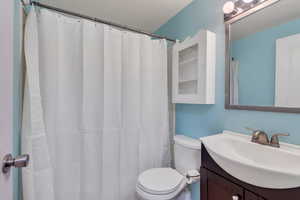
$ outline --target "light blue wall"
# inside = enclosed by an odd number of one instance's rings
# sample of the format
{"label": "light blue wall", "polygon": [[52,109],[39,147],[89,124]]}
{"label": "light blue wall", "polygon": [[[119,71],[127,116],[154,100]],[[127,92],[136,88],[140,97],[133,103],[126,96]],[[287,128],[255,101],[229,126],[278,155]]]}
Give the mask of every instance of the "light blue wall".
{"label": "light blue wall", "polygon": [[253,105],[270,106],[274,105],[275,91],[275,80],[276,58],[276,41],[277,39],[300,33],[300,20],[298,19],[284,24],[261,31],[232,42],[232,56],[234,59],[239,61],[239,104],[244,105]]}
{"label": "light blue wall", "polygon": [[[216,77],[216,105],[188,105],[178,104],[176,107],[176,132],[197,138],[203,136],[211,135],[219,132],[225,129],[244,133],[248,133],[243,127],[250,127],[263,129],[269,133],[280,132],[288,132],[292,135],[287,138],[281,138],[285,141],[296,144],[300,144],[300,114],[285,114],[249,111],[229,110],[224,110],[225,89],[224,85],[225,69],[225,33],[224,29],[222,8],[223,4],[226,0],[194,0],[193,2],[159,29],[156,33],[167,36],[172,38],[183,39],[190,35],[194,34],[200,29],[209,29],[217,34],[217,54]],[[199,185],[193,185],[193,200],[199,200]]]}

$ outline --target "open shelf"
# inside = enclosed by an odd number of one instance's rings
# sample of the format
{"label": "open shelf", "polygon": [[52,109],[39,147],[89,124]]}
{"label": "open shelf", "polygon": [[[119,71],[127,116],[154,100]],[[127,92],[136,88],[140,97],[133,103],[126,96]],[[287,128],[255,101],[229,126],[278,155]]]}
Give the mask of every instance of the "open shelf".
{"label": "open shelf", "polygon": [[197,80],[192,80],[194,81],[190,81],[180,82],[179,85],[179,94],[183,95],[190,94],[190,95],[198,93],[197,92]]}
{"label": "open shelf", "polygon": [[188,79],[186,80],[179,80],[179,83],[183,83],[190,82],[197,81],[197,79],[189,79],[191,80]]}
{"label": "open shelf", "polygon": [[179,62],[179,67],[182,67],[186,65],[191,63],[196,62],[199,60],[197,59],[199,58],[196,57],[192,58],[185,60]]}

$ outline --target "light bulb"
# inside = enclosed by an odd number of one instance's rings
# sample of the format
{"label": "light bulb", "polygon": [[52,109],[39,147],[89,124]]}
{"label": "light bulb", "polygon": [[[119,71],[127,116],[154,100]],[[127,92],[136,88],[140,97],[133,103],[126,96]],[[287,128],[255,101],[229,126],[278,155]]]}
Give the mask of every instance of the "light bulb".
{"label": "light bulb", "polygon": [[223,8],[223,12],[226,14],[229,14],[233,12],[235,8],[235,5],[233,1],[228,1],[224,4]]}
{"label": "light bulb", "polygon": [[245,3],[250,3],[254,1],[255,0],[241,0]]}

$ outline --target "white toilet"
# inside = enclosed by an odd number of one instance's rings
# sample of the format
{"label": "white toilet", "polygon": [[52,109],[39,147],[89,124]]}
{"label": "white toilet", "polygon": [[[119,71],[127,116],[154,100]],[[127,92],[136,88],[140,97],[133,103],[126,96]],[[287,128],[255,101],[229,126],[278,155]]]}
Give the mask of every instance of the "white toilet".
{"label": "white toilet", "polygon": [[[174,147],[175,167],[177,169],[167,168],[155,168],[144,171],[139,177],[136,186],[136,190],[138,195],[140,199],[145,200],[172,200],[176,198],[184,189],[187,185],[195,182],[200,180],[200,176],[199,171],[201,163],[201,144],[200,140],[195,139],[181,135],[176,135],[174,138],[175,143]],[[191,178],[187,178],[187,175],[194,176]]]}

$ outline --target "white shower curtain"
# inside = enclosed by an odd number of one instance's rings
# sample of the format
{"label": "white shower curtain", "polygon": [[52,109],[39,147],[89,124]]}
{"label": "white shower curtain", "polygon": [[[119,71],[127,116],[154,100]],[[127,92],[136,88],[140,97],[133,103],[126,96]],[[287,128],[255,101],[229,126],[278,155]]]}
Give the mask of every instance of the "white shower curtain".
{"label": "white shower curtain", "polygon": [[22,151],[31,155],[32,159],[29,167],[23,171],[23,190],[24,200],[136,200],[135,185],[139,173],[149,168],[169,166],[170,160],[168,114],[167,73],[167,45],[165,40],[153,40],[147,36],[116,29],[106,25],[80,19],[76,19],[43,9],[36,12],[33,8],[28,17],[25,32],[25,50],[27,67],[24,105],[22,139]]}

